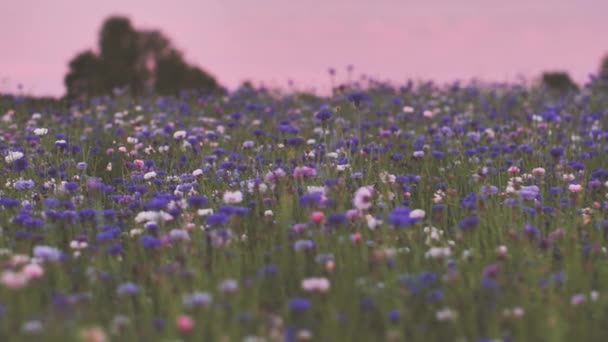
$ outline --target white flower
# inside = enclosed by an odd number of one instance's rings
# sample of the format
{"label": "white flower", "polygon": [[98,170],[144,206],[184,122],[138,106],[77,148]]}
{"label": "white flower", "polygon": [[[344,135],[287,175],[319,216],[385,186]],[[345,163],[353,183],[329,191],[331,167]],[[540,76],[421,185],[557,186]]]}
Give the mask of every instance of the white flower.
{"label": "white flower", "polygon": [[380,180],[384,183],[394,183],[396,180],[396,176],[392,174],[388,174],[387,172],[381,172],[380,175]]}
{"label": "white flower", "polygon": [[267,217],[272,217],[274,215],[272,210],[267,210],[264,212],[264,216]]}
{"label": "white flower", "polygon": [[48,129],[46,128],[37,128],[32,132],[37,136],[42,136],[47,134],[48,133]]}
{"label": "white flower", "polygon": [[425,253],[425,257],[428,259],[441,259],[449,257],[452,255],[451,248],[449,247],[432,247]]}
{"label": "white flower", "polygon": [[423,113],[423,116],[427,118],[432,118],[435,114],[434,112],[429,110],[425,110]]}
{"label": "white flower", "polygon": [[368,213],[365,217],[367,224],[367,225],[370,230],[374,230],[377,226],[381,224],[382,222],[381,220],[377,220],[373,215],[369,214]]}
{"label": "white flower", "polygon": [[228,204],[234,204],[241,203],[243,199],[243,194],[238,190],[236,191],[226,191],[223,195],[223,201]]}
{"label": "white flower", "polygon": [[307,193],[321,193],[325,194],[326,192],[326,190],[325,186],[307,186]]}
{"label": "white flower", "polygon": [[163,211],[155,212],[157,211],[142,211],[144,212],[140,212],[136,215],[135,220],[137,223],[148,222],[152,221],[153,222],[165,221],[169,221],[173,220],[173,216]]}
{"label": "white flower", "polygon": [[192,175],[196,177],[201,175],[203,174],[203,170],[201,169],[197,169],[193,171],[192,174]]}
{"label": "white flower", "polygon": [[172,229],[169,233],[169,237],[171,241],[178,241],[180,240],[185,241],[189,241],[190,239],[189,235],[187,230],[181,229]]}
{"label": "white flower", "polygon": [[410,106],[404,106],[402,109],[404,113],[412,113],[414,112],[414,108]]}
{"label": "white flower", "polygon": [[149,172],[148,172],[144,174],[144,180],[148,180],[156,177],[157,175],[157,173],[153,171]]}
{"label": "white flower", "polygon": [[329,290],[331,285],[329,279],[322,277],[318,278],[311,278],[303,279],[301,285],[303,290],[309,292],[317,292],[324,293]]}
{"label": "white flower", "polygon": [[177,140],[177,139],[181,139],[185,138],[187,134],[186,131],[182,130],[178,131],[177,131],[173,134],[173,138]]}
{"label": "white flower", "polygon": [[590,297],[592,301],[597,301],[599,298],[599,292],[595,290],[594,290],[590,292]]}
{"label": "white flower", "polygon": [[7,163],[11,163],[20,159],[24,157],[24,155],[22,152],[16,151],[9,151],[5,158],[5,160]]}
{"label": "white flower", "polygon": [[212,214],[213,214],[214,210],[210,208],[205,208],[207,209],[199,209],[197,212],[198,216],[206,216]]}
{"label": "white flower", "polygon": [[437,204],[437,203],[441,203],[446,195],[443,191],[439,189],[439,190],[436,191],[433,196],[433,202]]}
{"label": "white flower", "polygon": [[143,230],[138,228],[134,228],[129,231],[129,236],[132,237],[140,235],[143,233]]}
{"label": "white flower", "polygon": [[520,318],[524,316],[525,312],[525,310],[523,308],[519,307],[515,307],[514,309],[513,307],[512,313],[514,318]]}
{"label": "white flower", "polygon": [[342,164],[340,165],[336,165],[336,170],[339,171],[343,171],[350,167],[350,165],[348,164]]}
{"label": "white flower", "polygon": [[424,151],[420,150],[418,151],[414,151],[412,156],[415,158],[420,158],[424,157],[425,154]]}
{"label": "white flower", "polygon": [[570,173],[571,174],[566,174],[562,175],[562,179],[565,181],[572,181],[576,178],[575,175]]}
{"label": "white flower", "polygon": [[445,308],[436,312],[436,319],[440,321],[451,321],[456,319],[458,315],[455,311],[449,308]]}
{"label": "white flower", "polygon": [[415,219],[419,220],[424,219],[425,215],[425,211],[421,209],[415,209],[410,212],[409,216],[411,219]]}

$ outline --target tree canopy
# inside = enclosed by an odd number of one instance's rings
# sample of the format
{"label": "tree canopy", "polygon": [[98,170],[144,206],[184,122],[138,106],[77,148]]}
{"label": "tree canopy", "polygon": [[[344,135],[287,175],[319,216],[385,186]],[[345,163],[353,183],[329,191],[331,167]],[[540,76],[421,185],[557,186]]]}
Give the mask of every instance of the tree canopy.
{"label": "tree canopy", "polygon": [[573,81],[568,73],[560,71],[551,71],[543,73],[542,78],[542,82],[544,86],[548,89],[561,93],[567,92],[574,91],[578,90],[578,85]]}
{"label": "tree canopy", "polygon": [[162,95],[176,95],[180,90],[191,89],[206,92],[223,91],[221,87],[213,76],[196,66],[188,64],[184,59],[182,53],[174,47],[170,41],[162,32],[155,30],[148,31],[135,29],[128,18],[122,17],[111,17],[105,21],[100,31],[98,44],[99,48],[99,54],[89,50],[77,54],[69,63],[69,71],[64,79],[68,97],[73,98],[77,97],[105,95],[109,94],[116,88],[126,88],[132,95],[137,96],[152,91]]}

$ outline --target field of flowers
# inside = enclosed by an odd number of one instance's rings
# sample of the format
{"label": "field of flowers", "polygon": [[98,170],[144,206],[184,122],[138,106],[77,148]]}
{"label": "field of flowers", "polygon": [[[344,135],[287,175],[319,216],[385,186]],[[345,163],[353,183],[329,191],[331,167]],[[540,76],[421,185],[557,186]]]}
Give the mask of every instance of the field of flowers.
{"label": "field of flowers", "polygon": [[578,93],[561,96],[518,85],[502,85],[410,83],[399,88],[377,83],[366,89],[352,88],[328,98],[244,88],[229,95],[201,96],[185,93],[179,98],[100,98],[71,106],[4,97],[0,103],[0,185],[0,341],[13,341],[271,341],[603,341],[608,331],[608,220],[608,141],[606,95],[588,88]]}

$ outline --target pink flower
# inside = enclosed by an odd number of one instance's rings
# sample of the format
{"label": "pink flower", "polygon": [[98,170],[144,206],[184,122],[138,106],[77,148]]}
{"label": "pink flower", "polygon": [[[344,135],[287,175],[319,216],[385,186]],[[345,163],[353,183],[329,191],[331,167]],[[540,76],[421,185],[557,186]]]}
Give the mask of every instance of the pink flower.
{"label": "pink flower", "polygon": [[568,190],[572,193],[577,193],[582,191],[583,189],[583,187],[579,184],[569,184],[568,186]]}
{"label": "pink flower", "polygon": [[182,333],[188,333],[192,331],[194,326],[194,322],[192,318],[188,315],[181,315],[176,318],[176,323],[178,330]]}
{"label": "pink flower", "polygon": [[500,245],[496,250],[496,253],[499,258],[504,258],[508,256],[508,247],[504,245]]}
{"label": "pink flower", "polygon": [[237,190],[238,191],[226,191],[223,195],[223,199],[225,203],[230,204],[234,204],[241,203],[243,200],[243,195],[241,191]]}
{"label": "pink flower", "polygon": [[355,192],[353,200],[353,206],[359,210],[365,210],[370,208],[372,204],[371,202],[372,190],[370,187],[366,186],[360,188]]}
{"label": "pink flower", "polygon": [[139,168],[142,168],[144,165],[144,161],[139,159],[133,161],[133,164]]}
{"label": "pink flower", "polygon": [[311,220],[316,223],[318,224],[322,222],[323,221],[325,217],[324,213],[319,211],[316,211],[311,214]]}
{"label": "pink flower", "polygon": [[44,269],[39,264],[31,263],[30,263],[23,268],[22,273],[29,279],[27,280],[36,279],[42,277],[44,274]]}
{"label": "pink flower", "polygon": [[322,277],[318,278],[308,278],[302,280],[301,286],[304,291],[311,292],[316,292],[325,293],[329,290],[331,285],[329,279]]}
{"label": "pink flower", "polygon": [[0,278],[0,283],[1,283],[8,288],[13,289],[19,289],[23,287],[28,283],[28,279],[23,273],[10,271],[4,271]]}
{"label": "pink flower", "polygon": [[520,170],[517,166],[512,166],[508,168],[508,173],[511,174],[517,174],[521,171]]}
{"label": "pink flower", "polygon": [[346,215],[349,220],[353,220],[361,217],[361,213],[359,210],[353,209],[351,209],[346,212]]}
{"label": "pink flower", "polygon": [[546,172],[544,168],[534,168],[532,171],[533,174],[539,176],[541,176],[545,175],[545,171]]}
{"label": "pink flower", "polygon": [[104,342],[108,341],[107,335],[103,329],[99,327],[88,327],[90,328],[83,329],[80,333],[80,337],[81,341],[86,342]]}
{"label": "pink flower", "polygon": [[300,167],[296,167],[293,172],[293,177],[296,178],[302,178],[306,177],[307,178],[311,178],[316,176],[316,170],[313,168],[306,166],[302,166]]}

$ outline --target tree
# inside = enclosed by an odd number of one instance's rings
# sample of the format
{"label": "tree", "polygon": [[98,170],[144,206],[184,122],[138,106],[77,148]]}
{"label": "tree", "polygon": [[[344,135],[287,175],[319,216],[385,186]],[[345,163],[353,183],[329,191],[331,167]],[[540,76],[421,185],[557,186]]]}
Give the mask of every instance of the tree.
{"label": "tree", "polygon": [[571,78],[568,73],[559,71],[552,72],[547,72],[543,73],[542,78],[542,82],[544,86],[548,89],[559,93],[563,93],[578,90],[578,87]]}
{"label": "tree", "polygon": [[111,17],[104,22],[99,37],[99,56],[91,51],[82,52],[71,60],[69,66],[70,70],[64,79],[67,90],[67,96],[71,98],[78,97],[102,95],[110,94],[114,88],[127,88],[133,96],[139,96],[151,90],[163,95],[176,95],[181,89],[194,89],[206,92],[221,91],[222,89],[213,77],[198,67],[190,65],[184,60],[183,56],[177,49],[173,47],[169,39],[161,32],[156,30],[146,31],[138,31],[133,28],[129,19],[122,17]]}
{"label": "tree", "polygon": [[102,94],[104,87],[102,83],[102,66],[100,58],[91,51],[85,51],[73,58],[69,65],[69,71],[64,80],[67,90],[68,97],[74,97],[81,96],[84,94]]}
{"label": "tree", "polygon": [[101,30],[99,39],[100,57],[102,61],[102,71],[103,83],[106,89],[111,89],[115,87],[128,87],[132,94],[136,95],[140,95],[143,90],[143,84],[142,79],[144,76],[137,67],[138,60],[141,53],[138,43],[138,34],[131,25],[129,19],[120,17],[115,17],[107,20]]}
{"label": "tree", "polygon": [[599,74],[600,79],[601,79],[606,82],[608,82],[608,55],[606,55],[602,60],[600,67]]}

